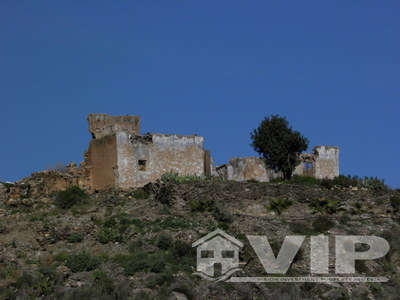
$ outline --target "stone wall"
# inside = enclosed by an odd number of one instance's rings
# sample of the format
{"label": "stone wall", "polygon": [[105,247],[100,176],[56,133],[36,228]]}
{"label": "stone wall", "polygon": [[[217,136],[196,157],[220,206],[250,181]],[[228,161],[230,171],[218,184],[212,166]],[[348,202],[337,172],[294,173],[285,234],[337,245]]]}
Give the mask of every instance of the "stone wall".
{"label": "stone wall", "polygon": [[[294,170],[293,175],[308,176],[314,177],[320,179],[324,178],[331,179],[339,175],[339,148],[331,146],[315,146],[312,153],[302,153],[300,156],[301,162]],[[260,158],[252,157],[244,157],[240,158],[234,158],[229,160],[228,164],[223,165],[216,168],[218,174],[223,180],[244,181],[252,179],[262,182],[268,182],[272,179],[282,177],[282,172],[277,173],[265,167],[264,161]]]}
{"label": "stone wall", "polygon": [[192,135],[188,136],[168,134],[150,134],[139,136],[130,135],[124,132],[117,132],[117,163],[118,165],[116,186],[122,188],[139,187],[158,179],[165,173],[172,172],[182,175],[204,175],[205,166],[204,161],[203,137]]}
{"label": "stone wall", "polygon": [[88,116],[89,130],[92,135],[92,138],[95,139],[117,132],[124,132],[135,135],[140,135],[140,117],[131,115],[118,116],[114,116],[103,114],[89,114]]}
{"label": "stone wall", "polygon": [[88,118],[90,131],[93,138],[81,168],[88,174],[91,191],[101,190],[115,187],[124,189],[134,187],[139,187],[158,179],[165,173],[172,172],[182,175],[202,175],[215,173],[212,163],[212,157],[203,148],[203,138],[195,135],[186,136],[171,134],[153,134],[139,135],[139,116],[119,116],[115,117],[101,114],[91,114]]}
{"label": "stone wall", "polygon": [[331,146],[315,146],[314,149],[314,155],[316,156],[315,165],[315,177],[320,179],[325,178],[332,179],[337,176],[339,176],[339,148]]}
{"label": "stone wall", "polygon": [[82,172],[82,168],[77,168],[75,164],[71,163],[64,171],[49,170],[32,173],[30,177],[25,178],[14,183],[0,184],[0,203],[4,203],[11,206],[23,204],[24,205],[35,205],[39,203],[50,203],[52,198],[56,192],[74,186],[78,186],[90,193],[91,188],[88,184],[86,176]]}
{"label": "stone wall", "polygon": [[109,188],[114,188],[116,181],[117,155],[117,143],[115,133],[95,139],[91,140],[89,148],[85,162],[85,167],[89,174],[89,179],[91,187],[91,190],[103,190]]}
{"label": "stone wall", "polygon": [[263,159],[255,157],[244,157],[240,158],[234,158],[230,159],[228,163],[224,165],[216,167],[216,170],[219,176],[224,180],[240,181],[244,181],[252,179],[262,182],[268,182],[269,180],[268,174]]}
{"label": "stone wall", "polygon": [[297,166],[293,172],[293,175],[306,176],[307,176],[315,177],[315,162],[317,158],[314,154],[308,153],[301,153],[300,157],[301,162]]}

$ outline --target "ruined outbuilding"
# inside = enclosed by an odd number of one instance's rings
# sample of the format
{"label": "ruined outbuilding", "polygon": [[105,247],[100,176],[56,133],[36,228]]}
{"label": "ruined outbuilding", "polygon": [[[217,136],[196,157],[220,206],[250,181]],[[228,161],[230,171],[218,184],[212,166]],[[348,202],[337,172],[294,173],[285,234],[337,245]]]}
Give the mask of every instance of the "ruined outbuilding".
{"label": "ruined outbuilding", "polygon": [[[313,149],[313,153],[306,153],[300,154],[301,163],[294,170],[293,175],[308,176],[314,177],[320,179],[333,179],[339,175],[339,148],[331,146],[315,146]],[[272,179],[282,177],[282,173],[276,173],[271,170],[266,168],[265,163],[262,158],[254,157],[231,158],[228,163],[217,167],[216,170],[220,177],[226,180],[238,181],[255,180],[262,182],[268,182]]]}

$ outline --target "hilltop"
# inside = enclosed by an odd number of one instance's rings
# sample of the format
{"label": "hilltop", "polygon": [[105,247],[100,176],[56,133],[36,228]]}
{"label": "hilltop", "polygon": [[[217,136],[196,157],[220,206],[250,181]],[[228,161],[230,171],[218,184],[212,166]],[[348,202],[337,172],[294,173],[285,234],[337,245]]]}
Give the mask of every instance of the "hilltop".
{"label": "hilltop", "polygon": [[[304,184],[244,182],[224,182],[217,180],[192,180],[184,181],[158,181],[138,189],[122,190],[113,189],[88,195],[77,193],[71,198],[81,201],[68,208],[68,193],[49,196],[46,201],[29,202],[13,206],[2,204],[0,211],[0,299],[147,299],[397,299],[400,285],[400,245],[398,237],[400,233],[399,211],[400,205],[400,194],[398,190],[372,189]],[[243,271],[233,276],[266,276],[261,264],[250,245],[245,235],[267,235],[275,252],[279,249],[286,235],[375,235],[383,237],[389,241],[392,249],[384,258],[357,263],[356,268],[358,276],[384,276],[390,279],[385,283],[240,283],[211,282],[194,275],[196,264],[195,249],[190,246],[193,242],[219,227],[245,244],[240,253],[240,265]],[[307,240],[299,252],[289,270],[287,276],[309,276],[309,245]],[[2,186],[3,194],[12,187]]]}

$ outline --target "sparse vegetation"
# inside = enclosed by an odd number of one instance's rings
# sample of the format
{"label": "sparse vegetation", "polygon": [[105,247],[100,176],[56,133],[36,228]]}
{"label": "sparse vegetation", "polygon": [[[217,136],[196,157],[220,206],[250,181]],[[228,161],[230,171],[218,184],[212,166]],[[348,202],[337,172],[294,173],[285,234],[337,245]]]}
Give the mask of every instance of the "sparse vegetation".
{"label": "sparse vegetation", "polygon": [[0,183],[4,185],[5,188],[9,189],[16,186],[15,183],[9,182],[0,182]]}
{"label": "sparse vegetation", "polygon": [[315,234],[315,230],[312,228],[308,222],[291,222],[289,225],[289,229],[294,233],[307,236]]}
{"label": "sparse vegetation", "polygon": [[330,214],[337,212],[340,208],[342,204],[341,200],[339,199],[325,198],[320,198],[316,200],[311,204],[311,206],[315,212],[326,212]]}
{"label": "sparse vegetation", "polygon": [[375,190],[387,190],[388,186],[385,184],[383,179],[379,179],[376,177],[367,177],[361,178],[357,176],[346,175],[340,175],[332,179],[318,179],[314,177],[306,176],[295,175],[289,180],[284,180],[281,178],[276,178],[271,180],[270,182],[273,183],[298,184],[311,185],[318,185],[330,189],[336,187],[340,187],[344,188],[355,187],[368,189]]}
{"label": "sparse vegetation", "polygon": [[323,232],[325,232],[332,228],[335,224],[333,220],[329,217],[324,215],[320,215],[322,216],[318,216],[313,222],[312,225],[315,230],[322,233]]}
{"label": "sparse vegetation", "polygon": [[38,269],[32,272],[24,272],[15,280],[15,285],[19,290],[27,292],[29,291],[31,295],[36,297],[48,295],[54,292],[57,286],[59,286],[63,281],[62,276],[57,272],[55,268],[57,266],[43,263],[40,263]]}
{"label": "sparse vegetation", "polygon": [[166,183],[167,184],[190,184],[202,182],[206,181],[211,180],[211,177],[203,176],[192,175],[180,176],[178,173],[170,172],[162,175],[161,178],[162,182]]}
{"label": "sparse vegetation", "polygon": [[81,253],[77,254],[73,254],[68,256],[66,260],[66,266],[70,268],[72,272],[77,273],[75,272],[89,271],[93,270],[99,266],[100,262],[101,261],[97,258],[86,253]]}
{"label": "sparse vegetation", "polygon": [[147,192],[146,193],[143,189],[139,189],[135,191],[131,194],[130,194],[133,198],[138,199],[147,199],[149,196]]}
{"label": "sparse vegetation", "polygon": [[213,211],[212,210],[214,207],[214,200],[210,199],[196,199],[190,203],[192,212],[193,211],[196,212]]}
{"label": "sparse vegetation", "polygon": [[339,176],[334,178],[333,181],[333,182],[335,186],[346,187],[353,187],[358,186],[358,177],[349,175],[348,176],[340,175]]}
{"label": "sparse vegetation", "polygon": [[[399,194],[395,191],[367,191],[355,192],[329,183],[323,188],[323,180],[293,176],[292,181],[285,180],[282,185],[253,182],[204,182],[198,185],[156,184],[144,188],[149,197],[139,201],[132,199],[134,191],[113,190],[92,194],[90,203],[73,205],[70,210],[51,207],[47,204],[32,207],[24,211],[16,207],[6,211],[0,223],[7,227],[3,235],[7,252],[0,261],[0,298],[26,299],[170,299],[177,290],[189,297],[203,293],[205,297],[214,297],[208,290],[211,286],[214,293],[232,299],[241,298],[245,299],[282,298],[306,299],[326,293],[324,285],[298,284],[294,292],[285,293],[273,282],[263,291],[253,284],[244,284],[239,287],[226,283],[208,281],[192,275],[196,268],[196,250],[191,244],[199,238],[218,228],[223,230],[244,243],[239,259],[240,263],[246,263],[244,270],[249,276],[266,276],[245,234],[264,235],[268,237],[275,255],[280,251],[284,235],[351,234],[368,234],[381,236],[389,241],[391,248],[387,256],[379,260],[375,260],[356,268],[367,276],[388,276],[393,283],[398,285],[398,276],[399,227],[395,212],[399,204]],[[309,238],[305,240],[288,271],[287,276],[309,276],[309,268],[303,266],[309,261]],[[164,205],[155,197],[162,186],[167,186],[172,196],[171,205]],[[372,291],[366,284],[361,283],[350,292],[346,290],[348,298],[361,299],[354,291],[361,290],[370,296]],[[39,245],[41,256],[28,243],[26,237],[33,234]],[[332,293],[344,295],[342,286],[332,287]],[[265,214],[263,203],[268,210],[277,212],[281,217]],[[381,291],[374,291],[380,296],[388,292],[388,287],[383,285]],[[292,206],[289,214],[285,215],[285,210]],[[352,214],[354,210],[364,215]],[[76,209],[80,210],[79,214],[72,212]],[[310,215],[310,207],[315,211]]]}
{"label": "sparse vegetation", "polygon": [[171,236],[170,235],[162,234],[161,234],[158,239],[157,246],[158,247],[163,250],[166,250],[171,248],[173,244],[173,240]]}
{"label": "sparse vegetation", "polygon": [[62,191],[58,192],[55,199],[55,205],[60,208],[65,209],[71,208],[73,206],[77,204],[84,204],[88,202],[89,201],[89,197],[85,192],[85,191],[76,186],[74,186]]}
{"label": "sparse vegetation", "polygon": [[308,176],[304,176],[294,175],[287,183],[299,184],[310,185],[319,185],[321,184],[321,180],[314,177]]}
{"label": "sparse vegetation", "polygon": [[67,237],[67,241],[71,243],[77,243],[82,242],[83,238],[83,235],[78,233],[75,233],[71,234]]}
{"label": "sparse vegetation", "polygon": [[278,213],[278,215],[281,215],[282,212],[290,207],[293,203],[290,199],[284,198],[274,198],[269,201],[269,203],[264,207],[267,209],[271,211],[274,211]]}
{"label": "sparse vegetation", "polygon": [[[390,199],[390,204],[394,209],[396,212],[400,210],[400,195],[393,195]],[[1,231],[1,225],[0,227],[0,233]]]}
{"label": "sparse vegetation", "polygon": [[137,272],[144,271],[150,271],[158,273],[162,271],[166,264],[172,260],[172,256],[166,252],[149,254],[145,252],[138,252],[131,255],[117,255],[113,260],[121,265],[124,269],[125,275],[129,276],[133,275]]}
{"label": "sparse vegetation", "polygon": [[359,179],[359,185],[364,188],[375,190],[387,190],[389,187],[385,184],[383,179],[379,179],[376,177],[364,177],[363,179]]}
{"label": "sparse vegetation", "polygon": [[109,242],[121,242],[122,240],[122,236],[118,230],[118,229],[111,227],[105,227],[101,229],[97,235],[97,238],[99,242],[105,244]]}
{"label": "sparse vegetation", "polygon": [[219,205],[215,205],[212,211],[212,212],[214,219],[220,222],[228,223],[232,223],[234,221],[234,217],[229,212],[227,208],[222,204],[217,204]]}
{"label": "sparse vegetation", "polygon": [[0,234],[7,232],[6,231],[6,227],[1,221],[0,223]]}

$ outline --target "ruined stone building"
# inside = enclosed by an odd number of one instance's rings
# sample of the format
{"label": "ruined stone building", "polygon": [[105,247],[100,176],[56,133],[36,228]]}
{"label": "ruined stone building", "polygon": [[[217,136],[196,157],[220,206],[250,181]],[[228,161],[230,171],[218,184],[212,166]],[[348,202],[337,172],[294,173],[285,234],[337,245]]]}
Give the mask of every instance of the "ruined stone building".
{"label": "ruined stone building", "polygon": [[[242,181],[252,179],[265,182],[282,175],[267,169],[263,160],[256,157],[231,158],[227,164],[213,168],[210,152],[203,149],[203,137],[192,135],[158,134],[140,134],[140,116],[119,116],[115,117],[103,114],[92,114],[88,116],[89,127],[92,137],[89,148],[85,156],[84,166],[88,172],[89,184],[93,190],[99,190],[114,187],[122,188],[139,187],[158,179],[165,173],[172,172],[182,175],[216,175],[225,180]],[[302,163],[295,168],[294,175],[300,175],[331,179],[339,175],[339,148],[330,146],[315,146],[312,153],[301,154]]]}
{"label": "ruined stone building", "polygon": [[[28,195],[41,197],[72,186],[78,186],[90,193],[111,188],[119,188],[124,189],[141,187],[150,182],[160,179],[163,174],[172,172],[180,175],[213,176],[220,176],[223,180],[244,181],[252,179],[262,182],[267,182],[282,175],[267,169],[263,160],[256,157],[243,157],[230,159],[228,163],[215,168],[209,151],[203,149],[203,137],[195,135],[162,134],[154,133],[140,134],[140,116],[112,116],[104,114],[90,114],[88,118],[89,130],[92,136],[89,147],[84,156],[84,160],[78,168],[73,162],[64,170],[52,170],[37,172],[17,182],[14,187],[8,189],[7,200],[10,204],[25,203],[31,201]],[[330,146],[316,146],[312,153],[301,154],[302,163],[295,169],[294,174],[331,179],[339,175],[339,148]],[[44,196],[43,202],[49,200]]]}
{"label": "ruined stone building", "polygon": [[209,151],[203,149],[203,137],[194,135],[158,134],[140,134],[140,116],[113,116],[102,114],[90,114],[88,118],[89,127],[92,137],[89,148],[85,156],[84,166],[87,170],[90,183],[92,190],[100,190],[108,188],[119,188],[123,189],[142,186],[149,182],[157,180],[165,173],[172,172],[181,175],[211,175],[212,164]]}
{"label": "ruined stone building", "polygon": [[[339,148],[331,146],[315,146],[312,153],[304,153],[300,155],[301,163],[296,168],[293,173],[293,175],[309,176],[321,179],[323,178],[332,179],[339,175]],[[280,177],[283,175],[267,169],[263,160],[263,159],[256,157],[231,158],[228,163],[217,167],[216,170],[219,176],[226,180],[241,181],[252,179],[262,182],[268,182],[274,178]]]}

